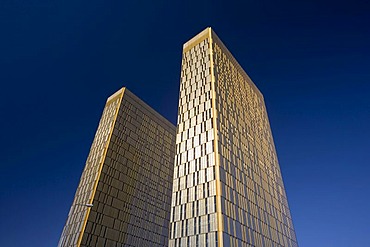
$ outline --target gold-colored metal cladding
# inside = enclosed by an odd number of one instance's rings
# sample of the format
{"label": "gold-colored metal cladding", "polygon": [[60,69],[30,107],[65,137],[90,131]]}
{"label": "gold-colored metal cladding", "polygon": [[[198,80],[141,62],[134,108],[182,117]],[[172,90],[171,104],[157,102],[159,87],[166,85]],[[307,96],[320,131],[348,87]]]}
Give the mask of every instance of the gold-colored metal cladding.
{"label": "gold-colored metal cladding", "polygon": [[[117,103],[117,107],[115,107],[114,116],[112,122],[110,127],[109,125],[108,138],[103,153],[103,154],[99,163],[99,169],[97,175],[97,177],[94,182],[94,186],[92,191],[92,195],[90,199],[89,200],[89,204],[92,204],[93,202],[94,197],[96,193],[97,186],[100,179],[101,173],[106,156],[107,151],[110,143],[113,131],[114,126],[116,121],[121,103],[123,95],[124,95],[125,88],[123,88],[110,97],[108,99],[105,107],[109,107],[111,105],[115,103]],[[82,238],[84,234],[86,225],[90,214],[91,208],[92,207],[88,207],[79,237],[77,242],[77,246],[81,245]]]}
{"label": "gold-colored metal cladding", "polygon": [[[108,98],[96,135],[94,139],[78,189],[65,227],[58,246],[114,246],[118,245],[133,246],[168,246],[168,233],[169,217],[173,176],[173,164],[175,148],[175,127],[128,90],[123,88]],[[92,208],[84,207],[85,203],[93,204]]]}
{"label": "gold-colored metal cladding", "polygon": [[[250,247],[255,246],[298,247],[263,97],[257,88],[211,28],[207,28],[183,45],[183,52],[179,101],[177,134],[175,127],[126,89],[122,89],[108,98],[64,229],[58,246],[161,246]],[[94,207],[86,207],[90,203]]]}
{"label": "gold-colored metal cladding", "polygon": [[212,107],[213,103],[212,83],[213,77],[211,72],[212,62],[210,43],[210,33],[208,29],[202,32],[184,45],[182,64],[178,122],[176,142],[177,153],[175,162],[171,217],[171,229],[169,246],[213,246],[217,246],[220,232],[219,215],[221,208],[219,201],[220,193],[217,176],[218,176],[217,157],[214,151],[215,144],[214,111]]}
{"label": "gold-colored metal cladding", "polygon": [[182,63],[176,148],[172,202],[169,247],[183,246],[288,246],[297,247],[297,243],[270,128],[263,97],[252,81],[212,30],[208,28],[184,44]]}

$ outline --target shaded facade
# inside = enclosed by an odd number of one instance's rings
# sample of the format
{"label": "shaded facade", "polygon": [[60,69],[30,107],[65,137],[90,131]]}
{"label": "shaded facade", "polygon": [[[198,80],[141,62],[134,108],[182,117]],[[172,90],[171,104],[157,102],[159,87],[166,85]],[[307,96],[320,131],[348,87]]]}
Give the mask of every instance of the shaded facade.
{"label": "shaded facade", "polygon": [[[175,152],[175,126],[161,116],[142,101],[126,89],[124,87],[107,99],[107,101],[79,183],[58,247],[77,246],[107,246],[111,247],[130,246],[168,246],[168,241],[170,207],[173,175],[173,163]],[[86,204],[94,205],[86,208]]]}
{"label": "shaded facade", "polygon": [[293,247],[298,246],[292,222],[272,136],[263,96],[210,27],[183,45],[183,50],[176,143],[176,153],[174,173],[169,246],[209,246],[213,247],[246,246],[276,246]]}

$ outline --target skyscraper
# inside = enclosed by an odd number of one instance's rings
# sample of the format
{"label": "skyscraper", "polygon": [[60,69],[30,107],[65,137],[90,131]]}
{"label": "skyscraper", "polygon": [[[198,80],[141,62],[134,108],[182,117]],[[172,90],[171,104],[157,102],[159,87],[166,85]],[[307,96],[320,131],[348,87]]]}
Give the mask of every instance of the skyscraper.
{"label": "skyscraper", "polygon": [[248,246],[276,246],[293,247],[298,246],[292,222],[279,166],[263,97],[261,93],[211,28],[207,28],[183,45],[183,50],[176,144],[176,152],[171,213],[170,236],[169,247],[187,246],[233,247]]}
{"label": "skyscraper", "polygon": [[173,163],[175,152],[175,127],[142,101],[126,89],[122,88],[110,97],[107,101],[79,183],[58,247],[77,246],[93,247],[108,246],[167,246],[171,195],[173,176]]}

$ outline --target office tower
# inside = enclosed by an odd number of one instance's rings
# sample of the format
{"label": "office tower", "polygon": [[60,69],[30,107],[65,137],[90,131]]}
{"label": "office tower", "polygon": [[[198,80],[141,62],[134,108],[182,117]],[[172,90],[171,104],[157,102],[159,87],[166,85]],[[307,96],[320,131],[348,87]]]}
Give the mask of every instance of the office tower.
{"label": "office tower", "polygon": [[73,246],[97,247],[140,246],[168,246],[168,232],[173,174],[173,163],[175,152],[175,127],[142,101],[126,89],[122,88],[107,100],[85,167],[58,246],[62,247]]}
{"label": "office tower", "polygon": [[291,218],[269,123],[263,97],[251,80],[213,31],[208,28],[183,45],[183,50],[176,144],[176,152],[170,224],[169,247],[190,246],[214,247],[267,246],[298,246]]}

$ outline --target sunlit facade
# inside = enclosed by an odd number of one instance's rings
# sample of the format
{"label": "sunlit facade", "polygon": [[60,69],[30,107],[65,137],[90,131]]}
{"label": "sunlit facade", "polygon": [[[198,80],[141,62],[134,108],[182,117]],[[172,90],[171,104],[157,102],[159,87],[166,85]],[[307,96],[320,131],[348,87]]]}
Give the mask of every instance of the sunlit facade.
{"label": "sunlit facade", "polygon": [[179,247],[298,247],[263,96],[251,80],[211,28],[207,28],[183,45],[183,50],[177,128],[147,105],[124,87],[108,98],[72,205],[58,247],[162,246]]}
{"label": "sunlit facade", "polygon": [[160,247],[168,245],[169,220],[173,174],[173,163],[175,152],[175,126],[161,116],[142,101],[126,89],[122,88],[107,100],[79,185],[58,245],[59,247],[80,246],[89,247],[102,246],[156,246]]}
{"label": "sunlit facade", "polygon": [[212,30],[208,28],[183,45],[183,51],[176,142],[176,151],[170,224],[169,247],[196,246],[212,247],[271,246],[297,247],[297,243],[268,119],[263,96],[251,80]]}

